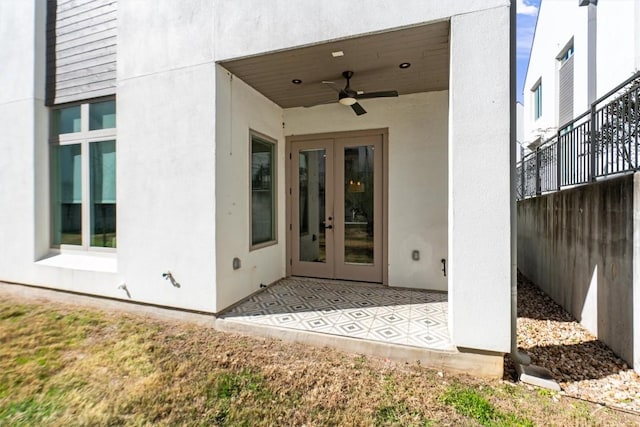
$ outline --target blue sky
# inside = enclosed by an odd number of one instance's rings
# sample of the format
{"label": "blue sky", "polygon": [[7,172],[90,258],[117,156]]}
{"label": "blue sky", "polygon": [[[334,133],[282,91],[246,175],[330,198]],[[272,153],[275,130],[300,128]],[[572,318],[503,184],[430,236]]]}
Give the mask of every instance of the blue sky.
{"label": "blue sky", "polygon": [[516,54],[517,58],[517,100],[523,102],[523,87],[527,69],[530,51],[540,4],[540,0],[516,0],[517,22],[517,30],[516,34],[517,40],[517,50]]}

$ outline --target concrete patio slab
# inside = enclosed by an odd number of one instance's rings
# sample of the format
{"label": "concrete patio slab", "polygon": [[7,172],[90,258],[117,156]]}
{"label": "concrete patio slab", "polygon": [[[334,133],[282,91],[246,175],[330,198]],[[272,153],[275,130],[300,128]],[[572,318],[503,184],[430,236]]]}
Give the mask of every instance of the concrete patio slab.
{"label": "concrete patio slab", "polygon": [[380,285],[292,277],[280,281],[252,296],[218,316],[215,328],[225,331],[274,338],[318,346],[327,346],[345,351],[382,357],[403,362],[419,362],[424,366],[455,372],[462,372],[486,376],[501,377],[503,368],[502,354],[457,349],[449,339],[447,293],[420,290],[392,288]]}

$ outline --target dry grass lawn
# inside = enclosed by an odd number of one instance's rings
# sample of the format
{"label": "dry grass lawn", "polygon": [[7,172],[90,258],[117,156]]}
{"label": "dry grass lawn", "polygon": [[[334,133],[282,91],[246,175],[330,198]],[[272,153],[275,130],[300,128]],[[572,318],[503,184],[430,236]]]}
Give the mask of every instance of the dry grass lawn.
{"label": "dry grass lawn", "polygon": [[0,425],[307,425],[494,425],[630,425],[640,423],[640,418],[545,391],[497,380],[485,380],[439,373],[416,365],[400,364],[331,350],[226,334],[194,324],[163,321],[122,313],[110,313],[51,302],[33,302],[10,297],[0,303]]}

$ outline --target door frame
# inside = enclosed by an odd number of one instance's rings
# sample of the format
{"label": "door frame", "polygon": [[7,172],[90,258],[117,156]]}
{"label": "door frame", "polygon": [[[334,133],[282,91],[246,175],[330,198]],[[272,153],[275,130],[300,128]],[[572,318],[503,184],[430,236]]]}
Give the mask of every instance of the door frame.
{"label": "door frame", "polygon": [[388,286],[388,167],[388,128],[377,128],[375,129],[360,130],[285,136],[285,159],[286,224],[286,276],[290,278],[292,270],[292,249],[294,234],[292,228],[293,219],[292,186],[291,168],[292,162],[292,143],[316,140],[350,138],[368,136],[380,136],[382,141],[382,260],[382,284]]}

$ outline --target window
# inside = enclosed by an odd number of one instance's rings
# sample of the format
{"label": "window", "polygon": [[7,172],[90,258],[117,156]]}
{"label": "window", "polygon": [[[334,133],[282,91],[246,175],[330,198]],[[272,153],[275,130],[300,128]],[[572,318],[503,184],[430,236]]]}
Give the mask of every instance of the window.
{"label": "window", "polygon": [[51,155],[52,233],[52,246],[58,247],[69,246],[83,249],[108,248],[116,248],[116,120],[114,99],[98,102],[57,108],[52,111],[50,150]]}
{"label": "window", "polygon": [[573,55],[574,53],[574,49],[573,45],[570,45],[566,50],[559,58],[561,65],[568,61]]}
{"label": "window", "polygon": [[262,247],[276,242],[276,212],[277,207],[276,198],[276,142],[257,133],[251,132],[250,137],[251,200],[251,249]]}
{"label": "window", "polygon": [[533,108],[534,115],[534,119],[539,119],[542,115],[542,85],[540,80],[534,87],[532,90],[533,94],[533,102],[534,110]]}

